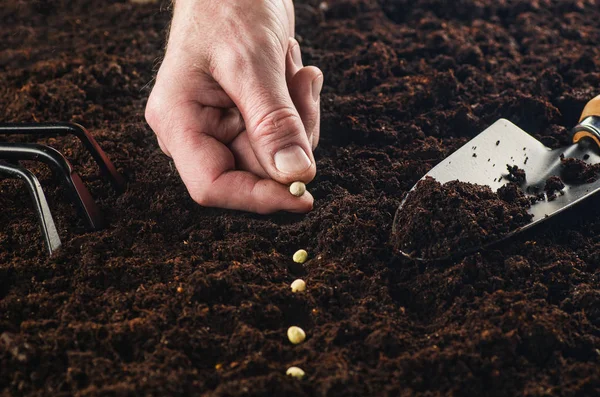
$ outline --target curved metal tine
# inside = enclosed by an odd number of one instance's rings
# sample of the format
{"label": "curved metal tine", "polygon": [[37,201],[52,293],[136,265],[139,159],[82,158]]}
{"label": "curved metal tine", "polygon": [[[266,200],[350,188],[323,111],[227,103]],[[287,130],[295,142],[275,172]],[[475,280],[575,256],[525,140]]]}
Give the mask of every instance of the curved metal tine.
{"label": "curved metal tine", "polygon": [[115,189],[119,192],[125,191],[126,180],[118,172],[108,157],[93,137],[83,126],[73,123],[0,123],[0,135],[25,134],[31,135],[35,134],[44,135],[75,135],[84,144],[85,148],[89,151],[101,170],[109,179]]}
{"label": "curved metal tine", "polygon": [[94,200],[77,173],[74,172],[72,167],[68,161],[61,153],[54,149],[45,145],[28,143],[0,143],[0,159],[13,160],[27,160],[40,161],[49,165],[53,170],[58,172],[76,204],[79,208],[93,230],[101,229],[104,225],[103,218]]}
{"label": "curved metal tine", "polygon": [[0,161],[0,174],[4,174],[14,178],[18,178],[25,181],[35,206],[41,229],[45,242],[46,247],[50,255],[55,251],[60,248],[62,244],[55,224],[46,198],[42,188],[38,180],[34,174],[27,169]]}

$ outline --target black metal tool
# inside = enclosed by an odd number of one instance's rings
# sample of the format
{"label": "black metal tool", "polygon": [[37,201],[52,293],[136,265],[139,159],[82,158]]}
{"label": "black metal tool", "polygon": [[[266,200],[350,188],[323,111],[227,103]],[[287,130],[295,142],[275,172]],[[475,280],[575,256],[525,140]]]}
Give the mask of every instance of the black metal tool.
{"label": "black metal tool", "polygon": [[0,159],[16,161],[23,160],[29,160],[40,161],[50,166],[56,176],[59,176],[83,215],[89,223],[92,230],[97,230],[103,228],[103,220],[100,212],[87,188],[86,188],[78,174],[74,171],[71,165],[65,157],[59,152],[51,147],[39,144],[27,143],[0,143]]}
{"label": "black metal tool", "polygon": [[[48,251],[52,254],[61,244],[45,195],[37,178],[28,170],[18,165],[21,160],[39,161],[49,165],[55,176],[59,177],[67,189],[78,208],[93,230],[101,229],[104,225],[103,218],[100,211],[88,190],[67,159],[58,151],[48,146],[35,143],[0,143],[0,174],[16,177],[25,180],[35,204]],[[114,187],[119,193],[125,190],[125,180],[119,173],[90,133],[83,127],[77,124],[67,123],[28,123],[24,124],[12,123],[0,123],[0,135],[31,135],[42,136],[75,135],[83,144],[85,148],[89,151],[101,170],[108,178]]]}
{"label": "black metal tool", "polygon": [[0,135],[15,135],[19,134],[28,135],[58,136],[73,135],[77,137],[91,154],[103,173],[108,177],[116,190],[120,192],[124,190],[126,184],[124,179],[117,171],[113,164],[90,133],[81,125],[73,123],[0,123]]}
{"label": "black metal tool", "polygon": [[0,161],[0,174],[6,175],[12,178],[19,178],[25,182],[32,198],[39,220],[41,229],[47,249],[50,255],[61,246],[61,241],[50,210],[49,206],[42,188],[36,176],[27,169]]}

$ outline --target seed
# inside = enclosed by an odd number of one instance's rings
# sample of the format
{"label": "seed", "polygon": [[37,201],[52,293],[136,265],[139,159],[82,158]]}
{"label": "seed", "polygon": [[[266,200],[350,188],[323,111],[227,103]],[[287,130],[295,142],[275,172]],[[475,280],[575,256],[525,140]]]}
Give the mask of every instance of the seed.
{"label": "seed", "polygon": [[291,343],[295,344],[299,344],[303,342],[305,340],[306,336],[305,332],[300,328],[296,326],[290,326],[287,332],[287,335]]}
{"label": "seed", "polygon": [[293,256],[293,260],[294,262],[302,264],[303,263],[307,260],[308,254],[306,250],[302,249],[301,249],[297,251],[296,251]]}
{"label": "seed", "polygon": [[306,187],[304,183],[299,181],[292,183],[289,188],[291,194],[297,197],[298,197],[302,196],[305,192],[306,191]]}
{"label": "seed", "polygon": [[286,375],[294,377],[298,379],[302,379],[306,373],[301,369],[297,367],[293,366],[289,368],[288,368],[286,372]]}
{"label": "seed", "polygon": [[306,287],[306,283],[302,279],[298,279],[293,282],[292,282],[291,286],[292,292],[296,293],[297,292],[301,292],[305,291]]}

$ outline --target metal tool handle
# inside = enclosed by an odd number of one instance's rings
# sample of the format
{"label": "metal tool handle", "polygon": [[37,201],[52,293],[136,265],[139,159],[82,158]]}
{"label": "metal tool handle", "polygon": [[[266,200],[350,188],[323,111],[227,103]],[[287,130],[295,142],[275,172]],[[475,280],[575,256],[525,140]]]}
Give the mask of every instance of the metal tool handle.
{"label": "metal tool handle", "polygon": [[588,102],[585,107],[582,113],[579,124],[574,127],[572,131],[573,139],[573,143],[577,143],[584,138],[591,138],[600,148],[600,95],[599,95]]}
{"label": "metal tool handle", "polygon": [[25,181],[34,203],[39,220],[42,233],[48,251],[51,256],[55,251],[61,247],[61,241],[44,192],[36,176],[27,169],[4,162],[0,160],[0,175],[7,175],[11,177],[19,178]]}
{"label": "metal tool handle", "polygon": [[53,171],[57,171],[56,175],[60,176],[74,200],[82,214],[87,220],[93,230],[98,230],[103,228],[104,224],[103,218],[100,211],[96,205],[94,200],[78,175],[64,156],[55,149],[44,145],[32,143],[6,143],[0,142],[0,159],[15,161],[24,160],[40,161],[45,163],[52,167]]}
{"label": "metal tool handle", "polygon": [[113,164],[91,134],[85,128],[78,124],[72,123],[56,123],[49,122],[45,123],[0,123],[0,135],[21,134],[39,134],[47,136],[50,135],[75,135],[84,145],[98,164],[100,168],[109,178],[115,188],[119,192],[123,192],[126,185],[126,181],[118,172]]}

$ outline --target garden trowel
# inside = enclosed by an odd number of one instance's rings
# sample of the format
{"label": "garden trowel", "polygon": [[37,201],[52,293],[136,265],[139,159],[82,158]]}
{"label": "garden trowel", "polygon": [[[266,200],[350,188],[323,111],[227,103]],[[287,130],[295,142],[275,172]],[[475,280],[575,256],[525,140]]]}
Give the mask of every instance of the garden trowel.
{"label": "garden trowel", "polygon": [[[526,172],[526,180],[520,188],[525,192],[543,192],[546,179],[554,175],[560,175],[561,167],[561,156],[579,159],[589,164],[600,164],[600,95],[590,101],[584,108],[579,124],[572,129],[572,145],[557,149],[551,149],[506,119],[500,119],[437,165],[422,178],[431,177],[443,184],[454,180],[488,186],[495,191],[507,182],[507,165],[516,165]],[[533,226],[559,213],[592,195],[600,190],[600,178],[590,183],[574,184],[566,183],[561,195],[554,196],[551,201],[546,197],[530,207],[528,211],[533,217],[529,223],[503,236],[498,240],[489,242],[486,246],[496,243]],[[458,246],[453,254],[444,258],[426,258],[427,261],[445,259],[451,256],[463,255],[485,247],[480,247],[462,252]],[[391,232],[396,233],[396,222],[398,214],[416,185],[408,193],[398,208]],[[423,258],[415,258],[404,252],[400,252],[405,256],[417,260],[426,260]]]}

